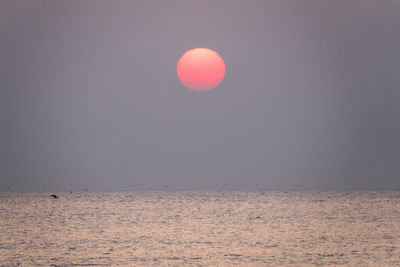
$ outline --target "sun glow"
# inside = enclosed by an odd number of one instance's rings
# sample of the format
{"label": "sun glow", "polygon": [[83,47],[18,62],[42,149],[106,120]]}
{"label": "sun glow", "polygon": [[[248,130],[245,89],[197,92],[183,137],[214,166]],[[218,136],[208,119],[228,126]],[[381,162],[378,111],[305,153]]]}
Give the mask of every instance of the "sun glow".
{"label": "sun glow", "polygon": [[179,79],[183,85],[193,90],[200,91],[204,91],[212,89],[218,86],[224,78],[225,74],[225,64],[221,56],[216,52],[207,48],[194,48],[184,53],[179,60],[177,66],[177,74]]}

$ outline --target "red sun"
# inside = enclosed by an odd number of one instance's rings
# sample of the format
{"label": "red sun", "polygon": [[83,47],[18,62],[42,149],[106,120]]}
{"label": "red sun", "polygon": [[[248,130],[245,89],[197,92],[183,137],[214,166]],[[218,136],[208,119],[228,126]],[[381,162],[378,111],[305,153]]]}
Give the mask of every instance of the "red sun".
{"label": "red sun", "polygon": [[207,48],[196,48],[189,50],[182,55],[177,64],[177,74],[179,79],[184,86],[197,91],[205,91],[216,87],[223,81],[225,74],[225,65],[221,56],[216,52]]}

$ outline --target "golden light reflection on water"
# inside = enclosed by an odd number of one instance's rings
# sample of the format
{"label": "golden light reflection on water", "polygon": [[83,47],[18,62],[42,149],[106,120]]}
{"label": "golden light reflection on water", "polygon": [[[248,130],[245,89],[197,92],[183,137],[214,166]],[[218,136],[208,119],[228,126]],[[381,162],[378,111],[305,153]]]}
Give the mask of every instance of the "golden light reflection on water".
{"label": "golden light reflection on water", "polygon": [[11,193],[1,192],[0,199],[0,265],[47,266],[54,264],[58,266],[88,265],[97,266],[121,265],[130,266],[162,265],[179,266],[259,266],[340,265],[387,266],[400,265],[400,192],[202,192],[173,192],[59,193],[59,199],[50,198],[47,193]]}

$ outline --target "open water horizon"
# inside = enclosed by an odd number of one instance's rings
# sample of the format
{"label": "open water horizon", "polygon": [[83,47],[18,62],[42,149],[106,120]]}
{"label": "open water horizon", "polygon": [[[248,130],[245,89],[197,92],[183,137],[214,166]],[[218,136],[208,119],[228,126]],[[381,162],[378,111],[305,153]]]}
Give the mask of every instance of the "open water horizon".
{"label": "open water horizon", "polygon": [[261,192],[231,191],[211,191],[147,192],[133,191],[129,192],[56,192],[57,199],[50,197],[51,192],[0,192],[0,266],[232,266],[339,266],[400,266],[400,191],[265,191]]}

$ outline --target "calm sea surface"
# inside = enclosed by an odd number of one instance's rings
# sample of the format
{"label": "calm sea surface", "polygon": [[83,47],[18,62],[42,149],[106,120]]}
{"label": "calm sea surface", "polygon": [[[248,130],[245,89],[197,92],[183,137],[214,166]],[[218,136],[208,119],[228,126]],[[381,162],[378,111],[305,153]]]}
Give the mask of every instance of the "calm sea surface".
{"label": "calm sea surface", "polygon": [[309,265],[316,266],[336,265],[357,266],[400,266],[400,192],[308,192],[157,192],[73,193],[61,192],[58,199],[49,198],[49,193],[0,193],[0,266],[108,266],[112,265],[135,266],[301,266]]}

